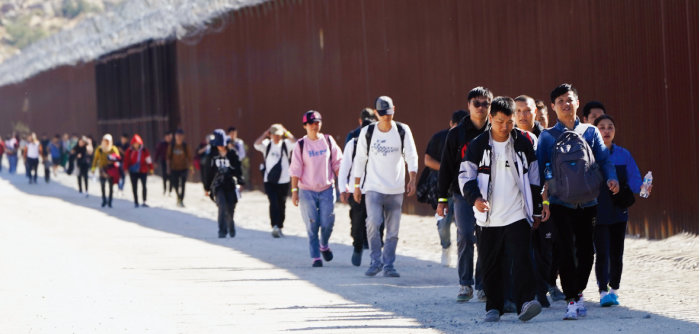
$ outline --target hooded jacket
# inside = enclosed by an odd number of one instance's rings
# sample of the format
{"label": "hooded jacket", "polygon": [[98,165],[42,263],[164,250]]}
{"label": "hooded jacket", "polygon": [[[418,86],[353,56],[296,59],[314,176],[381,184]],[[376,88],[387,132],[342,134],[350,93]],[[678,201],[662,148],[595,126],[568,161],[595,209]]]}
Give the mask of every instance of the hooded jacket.
{"label": "hooded jacket", "polygon": [[[532,140],[522,130],[512,129],[506,147],[506,152],[511,155],[508,159],[515,162],[515,172],[519,190],[523,198],[523,211],[529,223],[533,223],[532,215],[540,215],[542,211],[542,204],[539,167]],[[492,154],[493,141],[490,130],[476,137],[470,144],[465,159],[460,165],[459,176],[459,185],[466,200],[472,205],[479,197],[491,202],[493,178],[491,172],[491,167],[493,163],[494,154]],[[489,226],[489,211],[483,213],[474,208],[475,217],[479,226]]]}
{"label": "hooded jacket", "polygon": [[[130,172],[147,173],[154,169],[150,153],[143,145],[143,139],[136,133],[131,140],[129,148],[125,152],[123,162],[124,171]],[[140,146],[139,150],[134,150],[133,146],[137,142]]]}
{"label": "hooded jacket", "polygon": [[461,191],[458,182],[458,175],[460,168],[460,164],[465,156],[470,141],[485,131],[489,125],[488,120],[481,129],[477,129],[469,117],[465,117],[457,126],[449,130],[444,146],[438,178],[438,198],[447,198],[450,193],[460,193]]}

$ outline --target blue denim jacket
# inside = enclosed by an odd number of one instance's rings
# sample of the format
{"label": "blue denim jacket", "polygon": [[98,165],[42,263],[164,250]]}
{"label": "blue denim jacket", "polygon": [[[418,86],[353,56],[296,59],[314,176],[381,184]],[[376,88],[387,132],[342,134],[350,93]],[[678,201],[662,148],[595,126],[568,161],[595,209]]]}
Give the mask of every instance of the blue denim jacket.
{"label": "blue denim jacket", "polygon": [[[609,158],[609,151],[604,144],[602,137],[597,127],[587,124],[580,123],[578,116],[575,120],[574,127],[584,126],[588,127],[582,135],[591,148],[595,157],[596,161],[604,175],[605,180],[618,180],[615,169]],[[553,128],[558,132],[566,131],[566,127],[561,122],[557,122],[554,127],[544,130],[541,134],[538,141],[538,148],[536,153],[539,167],[540,179],[544,181],[544,171],[546,162],[551,162],[551,156],[556,139],[550,132]],[[569,208],[597,206],[597,200],[595,199],[589,202],[576,204],[566,203],[553,196],[548,197],[550,203],[564,206]]]}

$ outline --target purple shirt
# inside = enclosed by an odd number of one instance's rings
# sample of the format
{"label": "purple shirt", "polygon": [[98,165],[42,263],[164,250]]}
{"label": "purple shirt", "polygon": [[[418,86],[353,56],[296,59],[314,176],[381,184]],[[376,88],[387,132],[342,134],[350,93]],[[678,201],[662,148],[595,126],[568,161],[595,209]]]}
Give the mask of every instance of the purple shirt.
{"label": "purple shirt", "polygon": [[[312,140],[305,136],[297,142],[294,148],[290,168],[290,176],[299,178],[298,188],[305,190],[318,192],[326,190],[333,185],[334,181],[335,172],[339,169],[343,154],[340,148],[331,136],[327,141],[325,135],[319,133],[317,140]],[[304,141],[303,152],[300,148],[300,141]],[[328,142],[330,140],[330,148]]]}

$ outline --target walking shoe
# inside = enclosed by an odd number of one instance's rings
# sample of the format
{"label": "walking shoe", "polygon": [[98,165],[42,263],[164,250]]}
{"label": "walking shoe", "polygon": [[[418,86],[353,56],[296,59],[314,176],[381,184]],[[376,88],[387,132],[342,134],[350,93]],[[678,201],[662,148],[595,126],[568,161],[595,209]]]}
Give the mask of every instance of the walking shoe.
{"label": "walking shoe", "polygon": [[321,249],[321,253],[323,257],[323,258],[326,262],[330,262],[333,258],[333,254],[329,247],[326,247],[324,250],[323,246]]}
{"label": "walking shoe", "polygon": [[148,208],[149,207],[146,203],[142,203],[140,206],[144,208]]}
{"label": "walking shoe", "polygon": [[487,301],[487,297],[484,290],[478,290],[477,289],[476,294],[478,301],[482,302],[486,302]]}
{"label": "walking shoe", "polygon": [[271,233],[274,239],[275,238],[280,238],[281,235],[279,227],[275,226],[274,226]]}
{"label": "walking shoe", "polygon": [[567,298],[566,297],[560,289],[556,286],[553,286],[549,288],[549,292],[550,296],[552,299],[552,301],[557,301],[564,300]]}
{"label": "walking shoe", "polygon": [[500,319],[500,315],[499,311],[495,309],[490,309],[492,310],[487,311],[484,317],[483,322],[498,322]]}
{"label": "walking shoe", "polygon": [[563,320],[577,320],[578,314],[578,307],[576,303],[573,300],[568,303],[566,312],[564,317]]}
{"label": "walking shoe", "polygon": [[517,311],[517,307],[515,303],[510,300],[506,299],[504,302],[503,311],[503,313],[516,313]]}
{"label": "walking shoe", "polygon": [[233,238],[237,235],[236,234],[235,226],[232,225],[230,228],[229,233],[230,237]]}
{"label": "walking shoe", "polygon": [[441,260],[441,264],[446,267],[449,267],[451,262],[451,247],[447,247],[449,248],[443,248],[442,251]]}
{"label": "walking shoe", "polygon": [[374,276],[382,270],[383,265],[379,264],[372,264],[365,273],[366,276]]}
{"label": "walking shoe", "polygon": [[584,299],[583,294],[579,294],[578,297],[579,297],[579,301],[576,302],[577,307],[578,309],[577,310],[578,316],[583,317],[585,317],[587,314],[587,309],[584,303]]}
{"label": "walking shoe", "polygon": [[603,291],[601,292],[600,305],[602,307],[609,307],[613,305],[615,305],[615,295],[611,293],[605,292],[607,291]]}
{"label": "walking shoe", "polygon": [[400,277],[399,273],[393,268],[385,268],[383,275],[385,277]]}
{"label": "walking shoe", "polygon": [[138,203],[134,203],[134,207],[137,208],[139,207],[139,204]]}
{"label": "walking shoe", "polygon": [[112,203],[110,200],[107,204],[109,208],[112,208]]}
{"label": "walking shoe", "polygon": [[609,293],[609,294],[613,296],[614,302],[613,306],[614,305],[619,305],[618,296],[615,289],[611,289]]}
{"label": "walking shoe", "polygon": [[524,303],[522,306],[521,311],[518,317],[523,322],[527,321],[531,319],[540,313],[542,308],[540,303],[535,300]]}
{"label": "walking shoe", "polygon": [[220,238],[226,238],[226,233],[219,233],[218,236]]}
{"label": "walking shoe", "polygon": [[322,263],[321,259],[314,259],[313,264],[312,262],[312,267],[323,267],[323,263]]}
{"label": "walking shoe", "polygon": [[359,267],[361,264],[362,254],[362,250],[358,251],[353,251],[352,257],[351,259],[351,263],[355,266]]}
{"label": "walking shoe", "polygon": [[460,285],[460,287],[457,298],[457,302],[460,303],[466,302],[472,299],[473,295],[473,290],[471,286],[467,285]]}
{"label": "walking shoe", "polygon": [[102,205],[101,203],[101,207],[105,207],[107,203],[106,204],[106,200],[103,200]]}

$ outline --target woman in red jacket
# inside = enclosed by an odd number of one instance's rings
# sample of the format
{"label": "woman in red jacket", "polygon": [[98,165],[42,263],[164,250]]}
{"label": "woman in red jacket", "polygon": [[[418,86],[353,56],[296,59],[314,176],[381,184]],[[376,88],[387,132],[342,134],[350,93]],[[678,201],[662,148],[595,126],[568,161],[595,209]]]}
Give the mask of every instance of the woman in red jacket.
{"label": "woman in red jacket", "polygon": [[149,207],[146,203],[147,193],[147,188],[146,183],[148,173],[153,173],[153,166],[151,157],[149,151],[144,147],[142,138],[137,134],[135,134],[132,139],[129,147],[125,152],[123,161],[124,171],[129,173],[134,199],[134,204],[137,209],[139,206],[137,188],[138,181],[141,180],[142,188],[142,202],[141,207]]}

